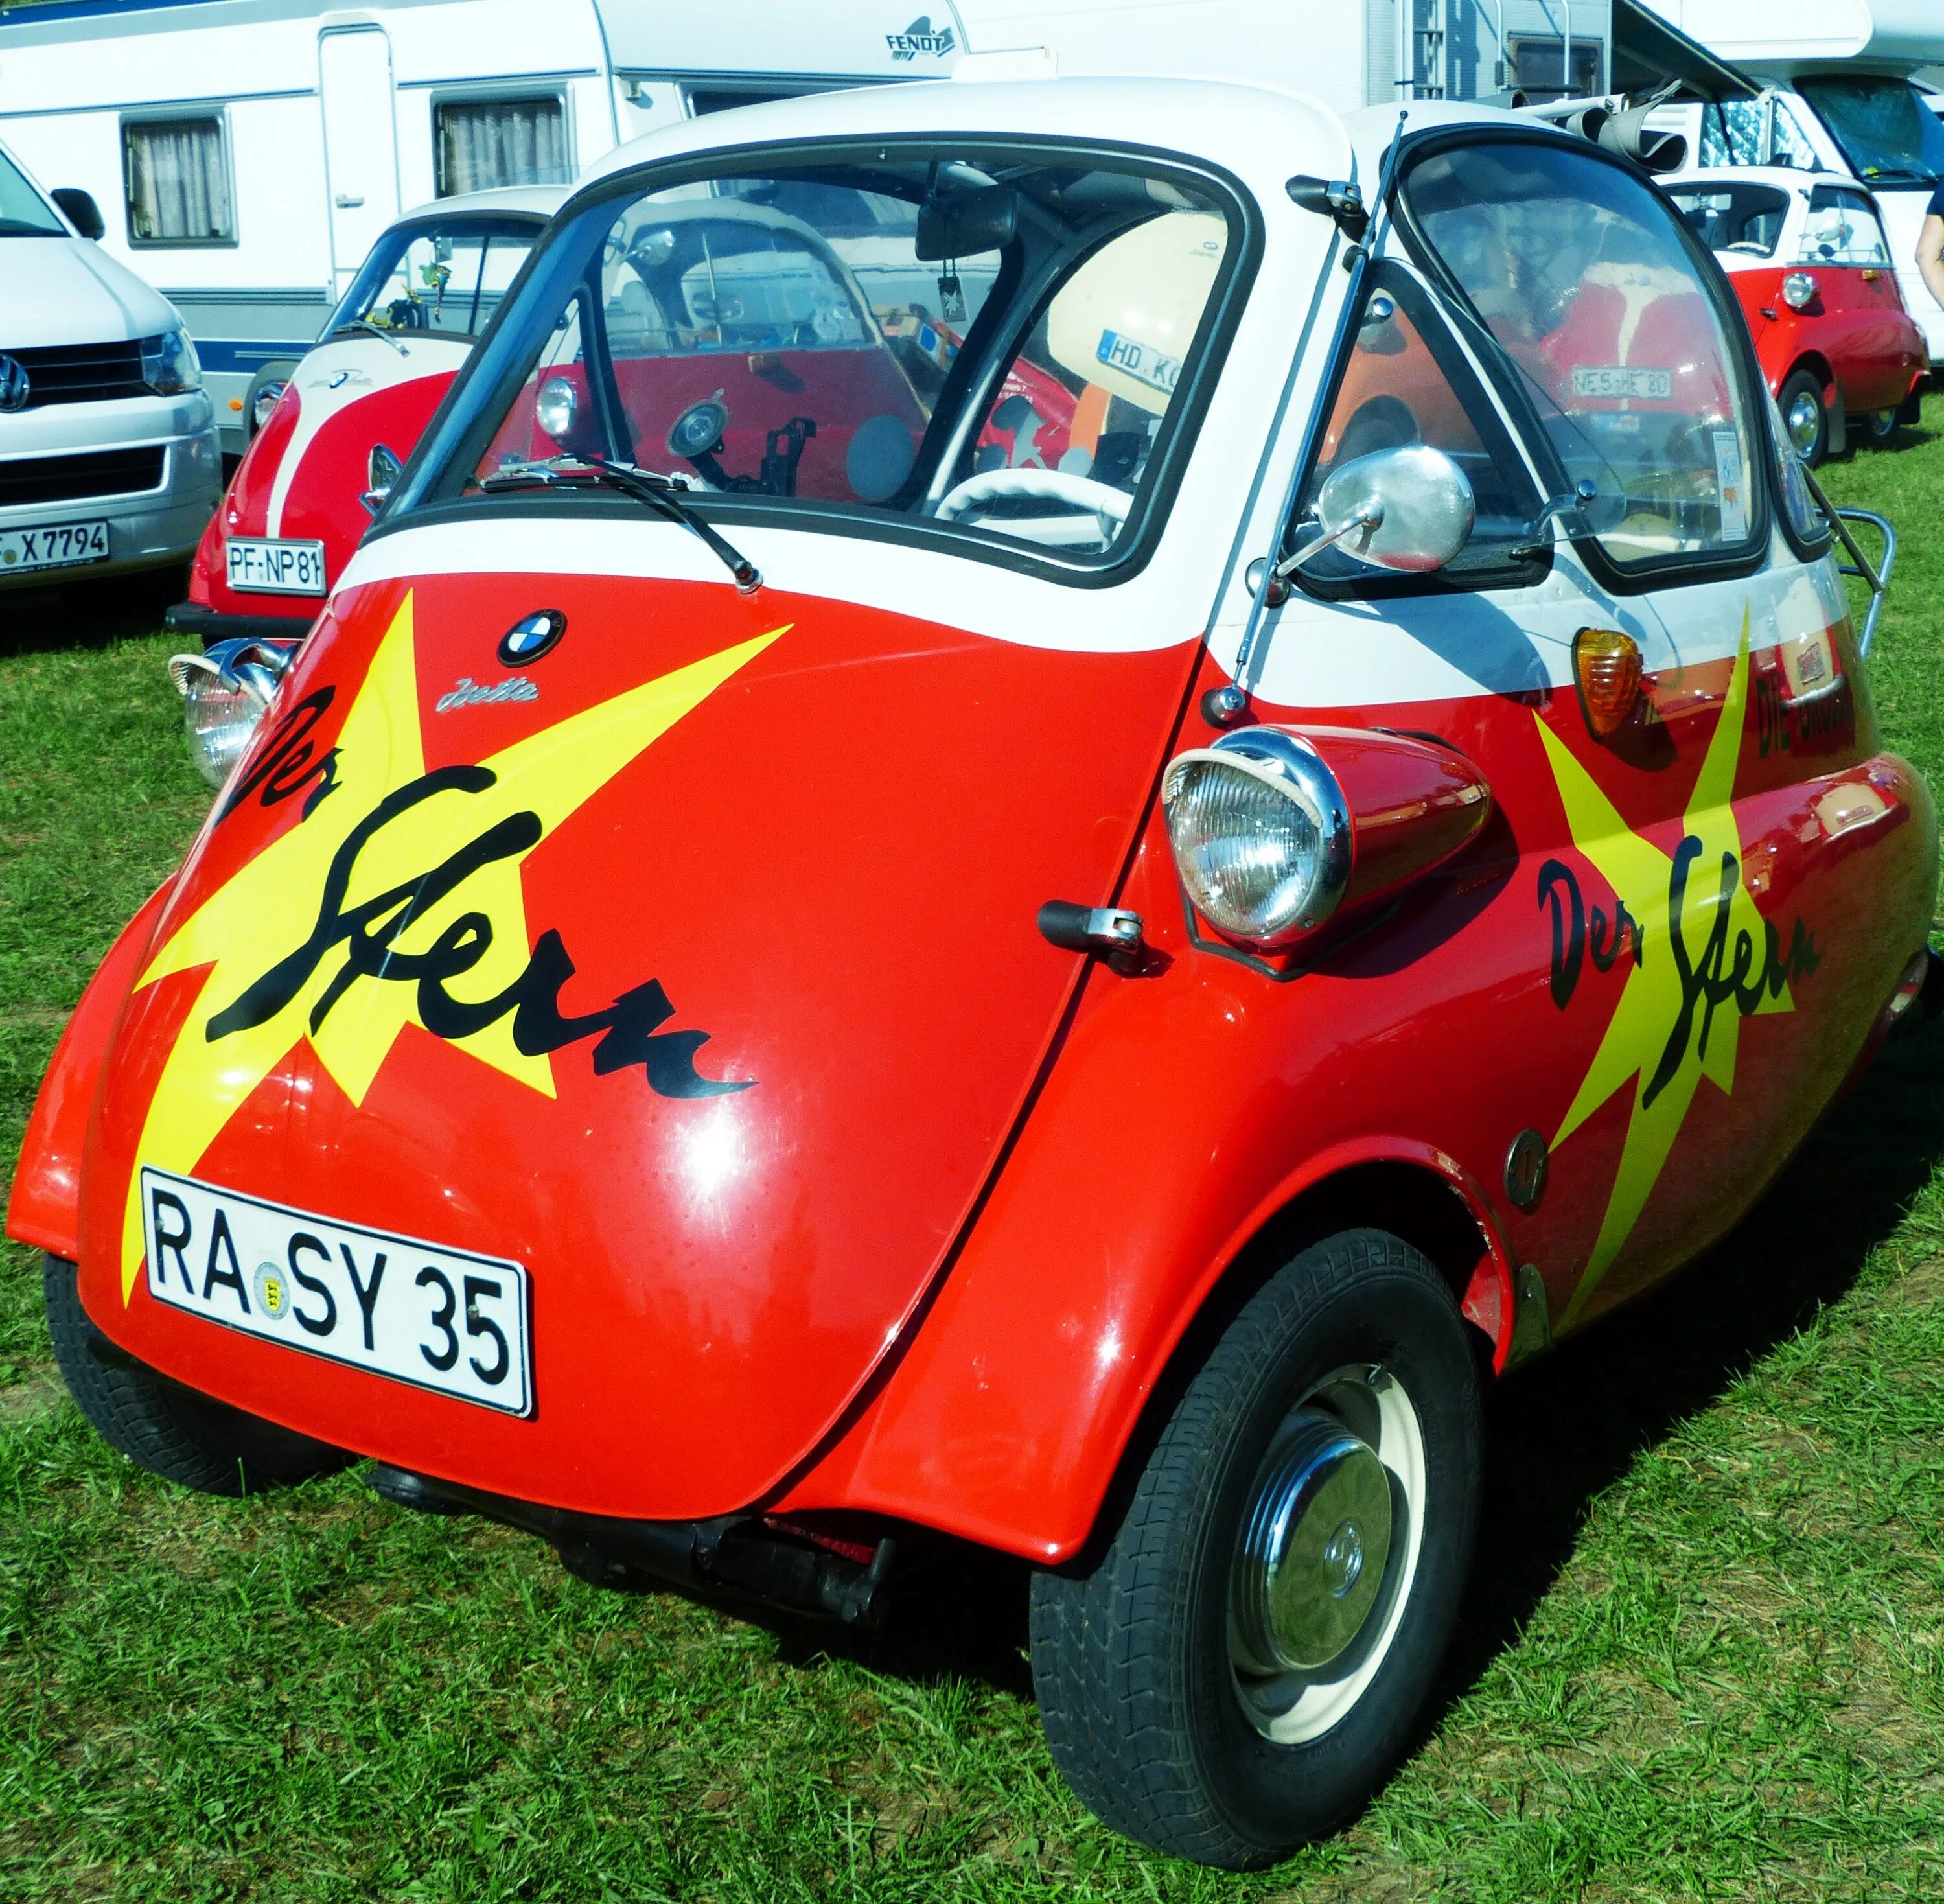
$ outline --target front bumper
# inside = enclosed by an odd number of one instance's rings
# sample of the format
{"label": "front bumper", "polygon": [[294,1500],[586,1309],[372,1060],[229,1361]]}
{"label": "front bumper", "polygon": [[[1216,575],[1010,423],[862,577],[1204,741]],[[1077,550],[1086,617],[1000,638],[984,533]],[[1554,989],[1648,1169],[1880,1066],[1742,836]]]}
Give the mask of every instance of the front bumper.
{"label": "front bumper", "polygon": [[9,419],[0,432],[0,470],[45,461],[51,472],[67,458],[116,451],[161,451],[161,480],[151,488],[102,495],[63,496],[0,504],[0,530],[18,530],[96,520],[106,521],[110,552],[107,559],[65,568],[0,570],[0,589],[36,588],[151,569],[189,560],[223,493],[222,457],[208,396],[198,391],[179,398],[134,398],[98,404],[51,406]]}
{"label": "front bumper", "polygon": [[306,634],[323,605],[321,598],[312,605],[315,611],[306,617],[292,614],[245,614],[223,611],[195,601],[183,601],[167,610],[164,624],[168,630],[197,640],[205,649],[223,639],[262,640],[272,639],[286,643],[300,639]]}

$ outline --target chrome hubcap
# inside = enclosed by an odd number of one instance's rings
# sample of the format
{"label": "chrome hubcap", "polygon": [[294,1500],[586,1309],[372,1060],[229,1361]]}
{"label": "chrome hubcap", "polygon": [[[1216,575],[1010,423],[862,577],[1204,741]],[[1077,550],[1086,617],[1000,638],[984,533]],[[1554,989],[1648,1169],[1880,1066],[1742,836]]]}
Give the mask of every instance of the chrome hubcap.
{"label": "chrome hubcap", "polygon": [[1231,1673],[1242,1709],[1260,1732],[1279,1743],[1299,1743],[1330,1730],[1354,1704],[1389,1650],[1416,1565],[1424,1488],[1423,1441],[1415,1410],[1400,1384],[1382,1367],[1355,1367],[1336,1371],[1302,1396],[1282,1423],[1256,1476],[1231,1564],[1228,1625]]}
{"label": "chrome hubcap", "polygon": [[1792,401],[1786,421],[1789,438],[1798,452],[1807,452],[1813,448],[1819,432],[1819,407],[1812,395],[1802,391]]}

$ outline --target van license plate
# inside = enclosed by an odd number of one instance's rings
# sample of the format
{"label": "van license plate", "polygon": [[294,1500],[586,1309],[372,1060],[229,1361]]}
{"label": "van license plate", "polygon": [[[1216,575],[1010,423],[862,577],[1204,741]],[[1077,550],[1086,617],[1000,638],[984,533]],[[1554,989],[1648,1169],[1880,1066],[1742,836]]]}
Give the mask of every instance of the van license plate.
{"label": "van license plate", "polygon": [[227,543],[227,579],[229,588],[240,592],[320,595],[325,592],[324,546],[321,540],[286,540],[232,537]]}
{"label": "van license plate", "polygon": [[106,560],[110,555],[108,522],[103,519],[0,531],[0,574],[75,566]]}
{"label": "van license plate", "polygon": [[529,1285],[524,1267],[291,1210],[145,1165],[141,1184],[149,1292],[156,1300],[219,1324],[355,1367],[518,1416],[532,1413]]}

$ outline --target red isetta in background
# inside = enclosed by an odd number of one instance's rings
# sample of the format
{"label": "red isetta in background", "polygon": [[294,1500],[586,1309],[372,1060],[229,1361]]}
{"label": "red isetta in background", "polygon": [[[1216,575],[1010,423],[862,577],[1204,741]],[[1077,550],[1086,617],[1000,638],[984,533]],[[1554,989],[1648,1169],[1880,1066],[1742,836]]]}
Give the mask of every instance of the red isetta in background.
{"label": "red isetta in background", "polygon": [[1790,442],[1812,466],[1844,447],[1851,427],[1876,448],[1890,447],[1901,425],[1917,421],[1919,386],[1928,367],[1924,340],[1904,304],[1878,211],[1870,193],[1855,181],[1775,168],[1739,168],[1684,174],[1666,187],[1690,226],[1725,269],[1744,310],[1767,383],[1778,400]]}
{"label": "red isetta in background", "polygon": [[558,186],[505,189],[451,198],[404,215],[381,235],[312,348],[283,383],[263,380],[252,393],[251,440],[191,566],[189,600],[169,611],[168,626],[205,641],[302,636],[371,521],[373,507],[395,476],[565,192]]}
{"label": "red isetta in background", "polygon": [[29,1128],[8,1228],[44,1250],[49,1326],[72,1392],[115,1447],[186,1484],[232,1491],[365,1456],[389,1500],[531,1527],[595,1579],[644,1573],[867,1620],[927,1542],[955,1536],[1031,1563],[1032,1668],[1051,1752],[1078,1795],[1115,1827],[1190,1859],[1259,1866],[1346,1817],[1404,1749],[1460,1603],[1478,1507],[1481,1389],[1703,1252],[1749,1207],[1926,980],[1937,827],[1924,783],[1884,751],[1823,521],[1706,251],[1642,174],[1565,132],[1451,106],[1353,115],[1233,85],[1082,79],[844,92],[712,116],[621,149],[569,200],[290,664],[179,663],[198,749],[237,756],[186,862],[127,927],[69,1023]]}

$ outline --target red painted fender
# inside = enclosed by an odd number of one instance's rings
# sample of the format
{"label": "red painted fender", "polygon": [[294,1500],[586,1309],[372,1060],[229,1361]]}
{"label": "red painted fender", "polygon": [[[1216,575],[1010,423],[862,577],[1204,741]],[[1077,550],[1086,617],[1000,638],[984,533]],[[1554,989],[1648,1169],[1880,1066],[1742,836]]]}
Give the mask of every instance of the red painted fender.
{"label": "red painted fender", "polygon": [[174,881],[173,875],[144,904],[122,932],[87,987],[60,1036],[28,1122],[7,1213],[6,1232],[15,1240],[74,1261],[78,1259],[81,1168],[88,1125],[103,1060]]}

